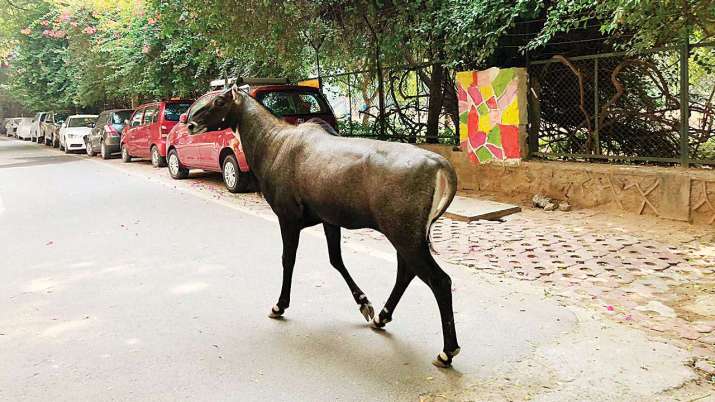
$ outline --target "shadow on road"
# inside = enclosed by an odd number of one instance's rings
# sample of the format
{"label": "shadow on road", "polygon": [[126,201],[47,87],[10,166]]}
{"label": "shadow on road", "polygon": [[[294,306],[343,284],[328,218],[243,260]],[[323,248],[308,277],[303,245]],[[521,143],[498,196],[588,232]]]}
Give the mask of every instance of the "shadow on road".
{"label": "shadow on road", "polygon": [[[47,165],[51,165],[70,162],[75,162],[80,160],[73,156],[69,155],[60,155],[56,156],[29,157],[17,158],[13,158],[16,160],[21,160],[22,162],[11,163],[5,164],[0,164],[0,169],[22,167],[40,166]],[[18,148],[12,148],[16,150]]]}

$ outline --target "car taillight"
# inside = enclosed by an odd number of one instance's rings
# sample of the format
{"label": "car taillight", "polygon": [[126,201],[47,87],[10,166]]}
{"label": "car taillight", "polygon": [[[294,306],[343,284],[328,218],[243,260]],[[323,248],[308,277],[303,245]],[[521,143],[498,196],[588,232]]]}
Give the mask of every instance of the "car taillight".
{"label": "car taillight", "polygon": [[162,138],[166,138],[169,132],[169,129],[164,125],[162,125],[160,126]]}
{"label": "car taillight", "polygon": [[106,130],[110,135],[111,136],[120,136],[120,134],[115,128],[110,125],[108,125],[106,126]]}

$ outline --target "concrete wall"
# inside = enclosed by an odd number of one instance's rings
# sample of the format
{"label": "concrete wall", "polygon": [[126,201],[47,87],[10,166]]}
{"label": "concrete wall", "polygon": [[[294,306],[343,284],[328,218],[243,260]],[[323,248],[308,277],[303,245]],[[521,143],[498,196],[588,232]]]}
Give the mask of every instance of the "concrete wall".
{"label": "concrete wall", "polygon": [[633,167],[601,164],[522,160],[509,163],[473,164],[464,151],[454,151],[452,146],[436,145],[421,145],[447,158],[457,170],[460,191],[480,191],[497,193],[515,201],[525,202],[538,193],[561,200],[566,200],[574,206],[583,208],[606,207],[634,214],[653,215],[664,218],[715,226],[715,171],[709,170],[641,166]]}

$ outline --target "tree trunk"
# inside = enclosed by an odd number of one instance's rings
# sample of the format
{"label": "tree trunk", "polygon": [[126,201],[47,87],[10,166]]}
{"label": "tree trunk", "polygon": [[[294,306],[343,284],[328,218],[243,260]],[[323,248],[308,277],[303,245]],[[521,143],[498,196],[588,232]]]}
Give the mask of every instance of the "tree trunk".
{"label": "tree trunk", "polygon": [[455,137],[453,141],[453,145],[459,145],[459,118],[458,101],[456,91],[456,83],[451,79],[451,75],[445,70],[443,90],[443,107],[445,111],[449,116],[454,126],[455,133]]}
{"label": "tree trunk", "polygon": [[439,143],[439,120],[441,113],[444,99],[442,86],[444,78],[444,67],[439,64],[433,64],[429,85],[430,94],[429,98],[428,115],[426,131],[426,143]]}

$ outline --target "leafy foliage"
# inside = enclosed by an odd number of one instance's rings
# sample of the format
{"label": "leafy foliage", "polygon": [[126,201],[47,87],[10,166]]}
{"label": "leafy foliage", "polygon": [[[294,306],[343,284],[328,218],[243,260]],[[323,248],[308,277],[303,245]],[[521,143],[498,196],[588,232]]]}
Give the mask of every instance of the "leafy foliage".
{"label": "leafy foliage", "polygon": [[[419,64],[439,61],[453,68],[476,68],[499,63],[509,36],[524,20],[537,21],[537,34],[525,46],[536,52],[558,35],[592,27],[604,34],[625,38],[621,43],[637,49],[679,41],[685,34],[702,41],[715,35],[715,4],[710,0],[567,0],[477,0],[280,0],[143,0],[13,0],[0,9],[0,59],[10,64],[0,76],[0,95],[26,105],[30,109],[70,109],[127,106],[149,99],[174,96],[189,97],[205,91],[210,80],[222,76],[284,76],[294,80],[317,74],[316,65],[319,61],[322,73],[374,69],[376,62],[385,65]],[[374,87],[373,82],[358,83],[358,87]],[[434,77],[423,76],[423,81],[439,78],[439,70]],[[375,79],[369,74],[364,74],[366,82]],[[364,93],[369,102],[375,94]]]}

